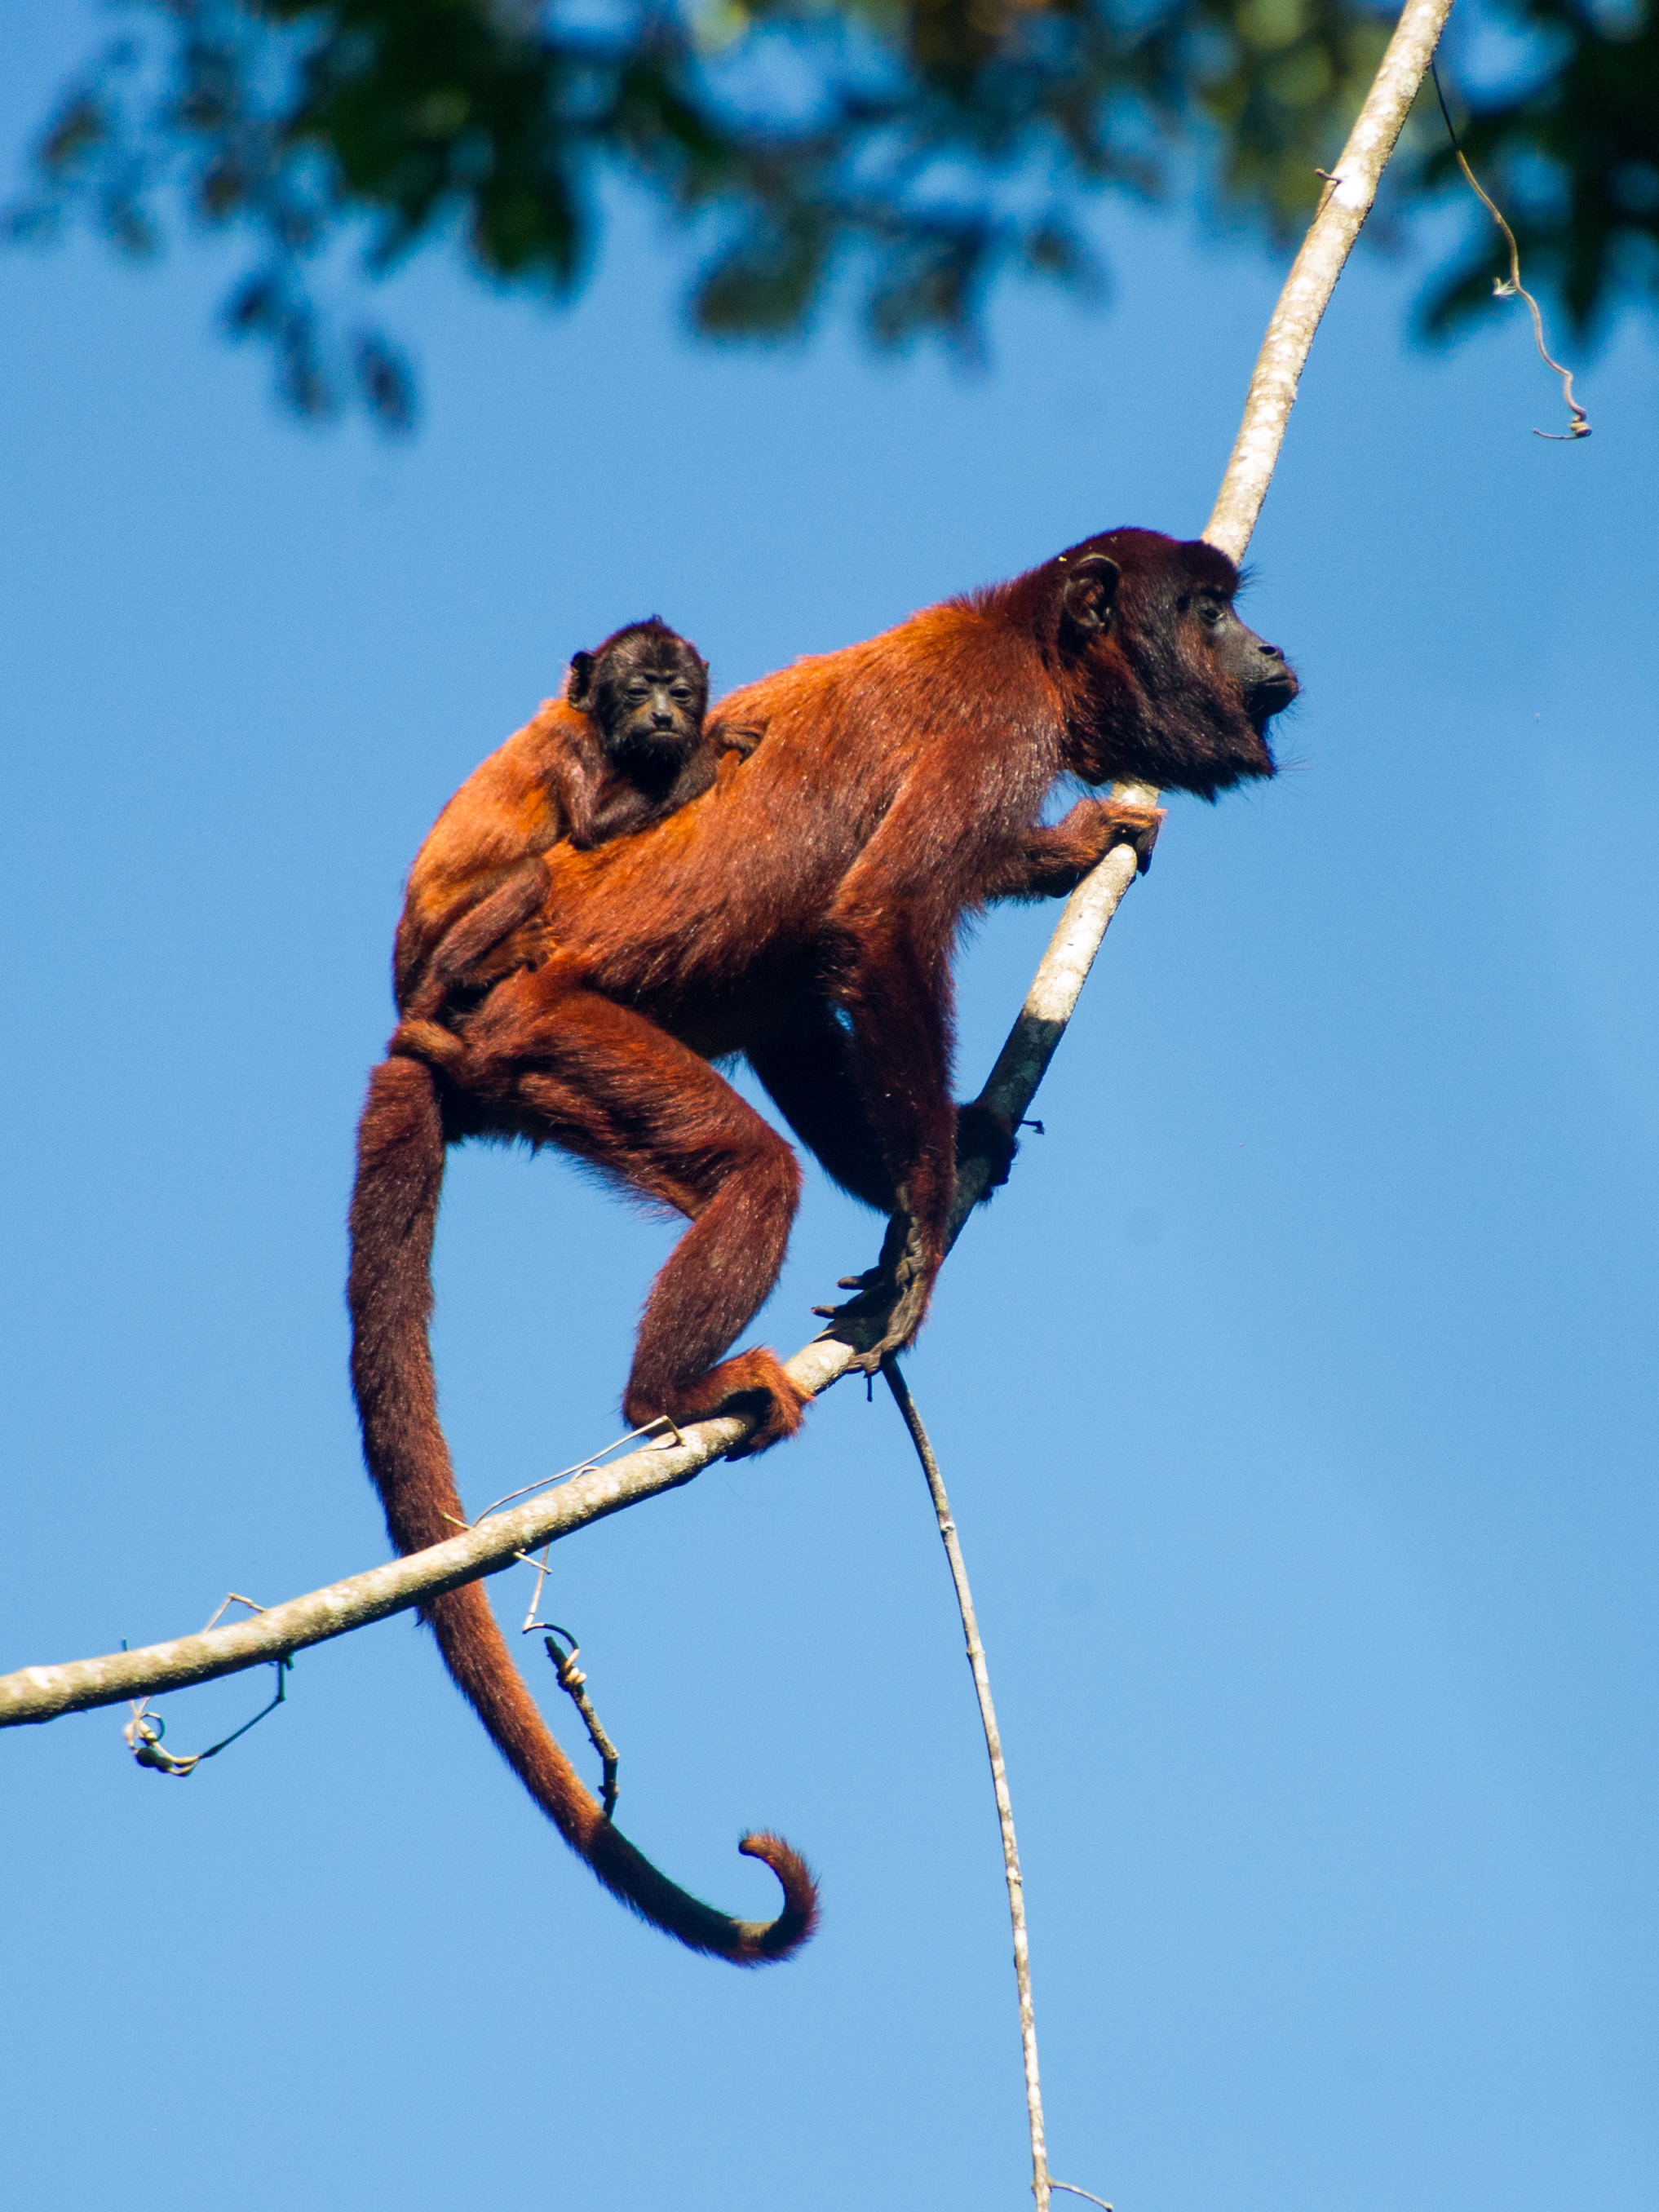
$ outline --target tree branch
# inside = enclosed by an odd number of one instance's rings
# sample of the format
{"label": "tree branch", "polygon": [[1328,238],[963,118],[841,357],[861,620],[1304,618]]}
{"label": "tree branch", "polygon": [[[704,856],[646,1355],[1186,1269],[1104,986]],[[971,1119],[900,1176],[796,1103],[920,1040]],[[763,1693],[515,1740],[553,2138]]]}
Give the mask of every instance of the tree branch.
{"label": "tree branch", "polygon": [[[604,1467],[586,1468],[551,1493],[490,1516],[447,1541],[271,1607],[252,1619],[137,1650],[57,1664],[26,1668],[0,1679],[0,1728],[43,1723],[67,1713],[188,1686],[262,1664],[412,1607],[465,1583],[503,1571],[528,1551],[690,1480],[744,1438],[752,1423],[726,1416],[687,1427],[664,1443],[653,1442]],[[816,1395],[845,1372],[856,1346],[824,1332],[787,1364],[791,1376]]]}
{"label": "tree branch", "polygon": [[1372,84],[1276,305],[1253,374],[1241,425],[1205,537],[1237,561],[1242,559],[1270,483],[1310,348],[1347,258],[1374,202],[1381,178],[1432,59],[1450,10],[1451,0],[1408,0]]}
{"label": "tree branch", "polygon": [[[1274,470],[1308,352],[1443,30],[1453,0],[1409,0],[1278,301],[1257,360],[1237,435],[1204,537],[1237,562],[1247,548]],[[1112,917],[1135,873],[1136,858],[1130,847],[1115,848],[1072,894],[1034,978],[1030,991],[980,1097],[1012,1124],[1024,1117],[1068,1023]],[[953,1237],[983,1192],[985,1169],[963,1176],[952,1217]],[[1159,793],[1150,787],[1122,783],[1112,796],[1137,805],[1155,805]]]}
{"label": "tree branch", "polygon": [[[606,1466],[582,1470],[552,1493],[492,1516],[444,1543],[272,1607],[254,1618],[130,1652],[21,1669],[0,1680],[0,1728],[43,1723],[71,1712],[191,1686],[257,1666],[363,1626],[510,1565],[525,1553],[688,1481],[744,1437],[751,1424],[728,1417],[690,1425],[675,1442],[652,1443]],[[1449,15],[1451,0],[1410,0],[1281,295],[1256,365],[1239,431],[1206,536],[1237,560],[1245,549],[1271,480],[1307,352]],[[980,1099],[1012,1123],[1024,1115],[1065,1030],[1105,933],[1136,868],[1132,849],[1115,848],[1071,896]],[[816,1395],[838,1380],[864,1343],[851,1325],[833,1325],[787,1362],[790,1376]],[[985,1188],[983,1168],[963,1175],[949,1227],[952,1243]],[[1158,794],[1138,786],[1120,786],[1115,796],[1151,805]]]}

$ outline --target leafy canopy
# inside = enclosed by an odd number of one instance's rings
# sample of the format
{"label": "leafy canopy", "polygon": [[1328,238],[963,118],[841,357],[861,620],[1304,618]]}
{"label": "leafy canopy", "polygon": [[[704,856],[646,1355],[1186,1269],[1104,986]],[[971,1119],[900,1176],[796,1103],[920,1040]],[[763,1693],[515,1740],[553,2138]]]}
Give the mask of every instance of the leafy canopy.
{"label": "leafy canopy", "polygon": [[[65,89],[33,149],[28,184],[4,218],[14,238],[47,238],[78,216],[133,256],[157,252],[171,222],[240,232],[252,256],[223,312],[230,332],[270,344],[283,396],[302,413],[329,413],[354,392],[387,428],[412,418],[411,376],[398,351],[372,324],[324,312],[321,289],[343,258],[379,276],[428,246],[458,250],[490,282],[570,298],[596,259],[606,181],[631,179],[688,233],[693,325],[711,336],[782,337],[803,330],[829,298],[856,289],[872,337],[893,345],[927,332],[971,347],[990,283],[1011,268],[1080,284],[1099,275],[1079,222],[1086,195],[1111,187],[1152,200],[1178,191],[1280,241],[1304,223],[1374,70],[1394,19],[1365,0],[688,0],[682,7],[625,0],[117,0],[117,34]],[[1468,151],[1516,229],[1529,281],[1553,288],[1579,337],[1591,335],[1621,302],[1659,298],[1659,0],[1502,0],[1451,61]],[[1473,202],[1463,250],[1436,277],[1423,313],[1428,331],[1447,332],[1480,307],[1503,270],[1503,244]],[[1390,185],[1395,212],[1461,187],[1438,121],[1413,137]],[[1484,77],[1473,64],[1483,48],[1500,59]]]}

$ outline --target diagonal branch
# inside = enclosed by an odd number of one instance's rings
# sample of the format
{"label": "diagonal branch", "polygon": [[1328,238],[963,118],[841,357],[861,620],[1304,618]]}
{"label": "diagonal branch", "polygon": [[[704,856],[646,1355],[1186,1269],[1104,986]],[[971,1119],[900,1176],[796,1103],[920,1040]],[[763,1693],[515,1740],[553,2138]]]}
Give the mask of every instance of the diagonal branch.
{"label": "diagonal branch", "polygon": [[[510,1565],[524,1553],[690,1480],[744,1438],[751,1424],[730,1416],[688,1426],[675,1441],[649,1443],[605,1467],[586,1468],[551,1493],[488,1518],[448,1541],[268,1609],[256,1618],[129,1652],[22,1669],[0,1679],[0,1728],[46,1722],[70,1712],[174,1689],[235,1673],[350,1632]],[[1409,0],[1281,295],[1257,361],[1241,426],[1206,536],[1237,560],[1246,547],[1273,474],[1308,350],[1449,15],[1451,0]],[[981,1097],[1011,1122],[1024,1117],[1068,1023],[1100,945],[1136,866],[1132,849],[1115,848],[1071,896]],[[851,1324],[836,1324],[787,1363],[792,1378],[816,1395],[838,1380],[862,1346]],[[952,1243],[985,1188],[970,1170],[960,1185],[949,1231]],[[1149,804],[1157,794],[1123,786],[1117,795]]]}

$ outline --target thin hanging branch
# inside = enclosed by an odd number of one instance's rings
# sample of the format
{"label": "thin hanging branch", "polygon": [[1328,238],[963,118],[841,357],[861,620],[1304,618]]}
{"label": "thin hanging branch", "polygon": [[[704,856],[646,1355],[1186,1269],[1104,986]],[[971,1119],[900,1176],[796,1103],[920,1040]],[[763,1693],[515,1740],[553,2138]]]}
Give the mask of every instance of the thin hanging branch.
{"label": "thin hanging branch", "polygon": [[[1237,561],[1243,557],[1273,476],[1309,349],[1437,45],[1452,0],[1420,0],[1406,9],[1279,299],[1256,364],[1243,418],[1205,537]],[[1049,2212],[1052,2189],[1105,2204],[1091,2192],[1049,2179],[1023,1885],[1005,1759],[962,1547],[936,1456],[897,1363],[890,1357],[883,1370],[924,1469],[956,1590],[992,1773],[1010,1904],[1036,2212]],[[1133,851],[1119,847],[1074,891],[981,1098],[1011,1125],[1024,1118],[1073,1011],[1112,916],[1136,870]],[[954,1239],[984,1187],[959,1188],[951,1226]],[[1121,785],[1115,795],[1138,805],[1155,804],[1157,793],[1140,786]]]}
{"label": "thin hanging branch", "polygon": [[1010,1791],[983,1645],[978,1628],[963,1554],[938,1461],[896,1358],[890,1355],[883,1363],[883,1373],[908,1431],[927,1480],[957,1601],[990,1766],[1000,1826],[1012,1926],[1033,2172],[1033,2191],[1038,2212],[1048,2212],[1051,2184],[1048,2170],[1023,1884]]}
{"label": "thin hanging branch", "polygon": [[[258,1618],[131,1651],[22,1669],[0,1679],[0,1727],[45,1723],[64,1714],[188,1686],[270,1662],[412,1607],[444,1591],[506,1569],[525,1553],[687,1482],[746,1437],[750,1423],[727,1416],[688,1426],[665,1443],[648,1443],[604,1468],[586,1467],[552,1493],[488,1517],[446,1542],[270,1608]],[[1234,449],[1205,536],[1237,560],[1245,550],[1273,474],[1307,352],[1449,15],[1451,0],[1409,0],[1282,293],[1259,356]],[[1071,896],[1015,1024],[980,1097],[1013,1123],[1024,1116],[1072,1014],[1102,940],[1136,866],[1132,850],[1116,847]],[[787,1362],[790,1376],[813,1395],[837,1382],[867,1341],[854,1324],[835,1324]],[[950,1231],[952,1243],[985,1187],[969,1173],[958,1190]],[[1120,796],[1140,798],[1141,787],[1120,787]]]}

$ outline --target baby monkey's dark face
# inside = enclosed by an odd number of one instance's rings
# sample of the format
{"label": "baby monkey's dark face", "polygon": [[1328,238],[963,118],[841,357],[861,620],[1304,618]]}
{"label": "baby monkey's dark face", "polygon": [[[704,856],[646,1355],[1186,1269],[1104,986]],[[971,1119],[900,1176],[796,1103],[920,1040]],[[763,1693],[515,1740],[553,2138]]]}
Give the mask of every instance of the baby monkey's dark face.
{"label": "baby monkey's dark face", "polygon": [[686,757],[699,741],[708,703],[708,667],[688,645],[647,636],[627,640],[605,653],[593,676],[592,708],[610,757],[615,761]]}

